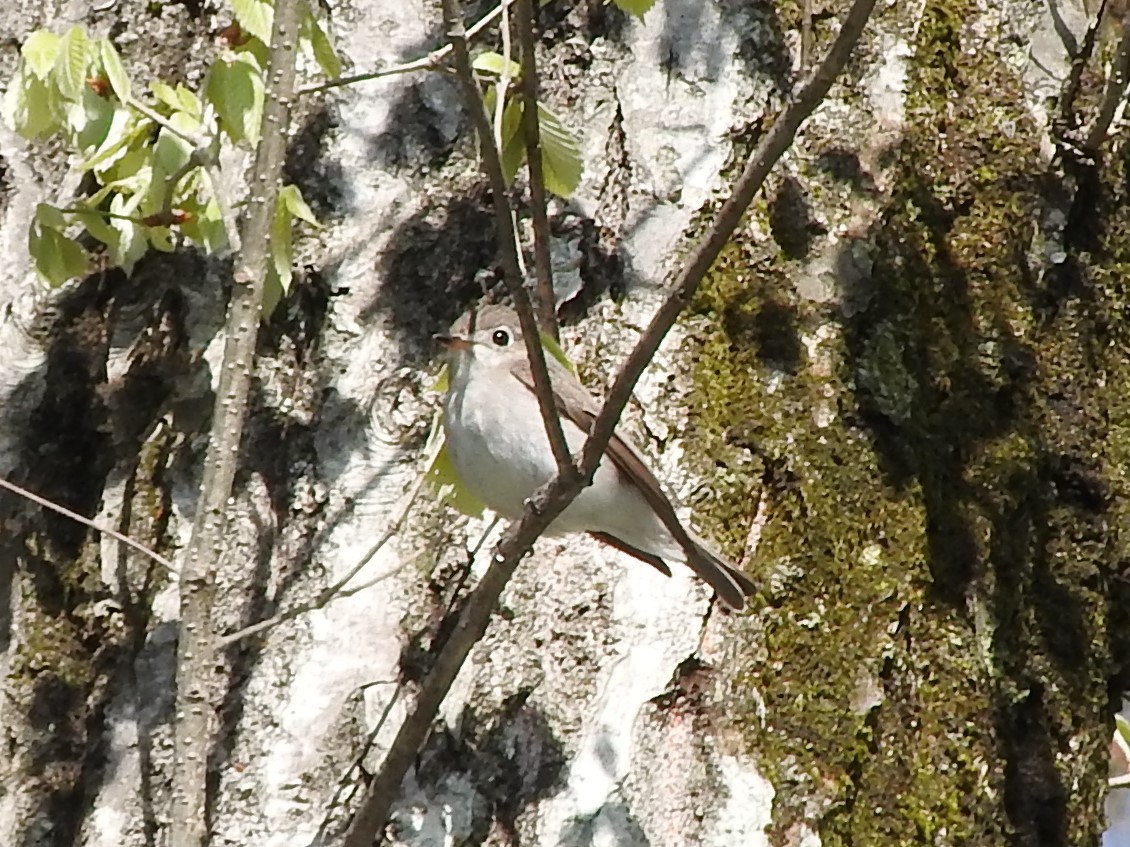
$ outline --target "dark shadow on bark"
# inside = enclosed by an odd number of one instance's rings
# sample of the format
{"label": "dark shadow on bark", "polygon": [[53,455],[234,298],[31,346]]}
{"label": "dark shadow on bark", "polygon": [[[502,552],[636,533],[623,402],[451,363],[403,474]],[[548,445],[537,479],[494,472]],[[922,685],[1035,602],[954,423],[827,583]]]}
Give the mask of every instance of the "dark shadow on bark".
{"label": "dark shadow on bark", "polygon": [[[478,794],[471,802],[472,813],[471,830],[465,842],[470,845],[505,844],[517,847],[522,843],[518,831],[518,819],[531,807],[560,790],[565,775],[566,761],[564,746],[554,733],[547,717],[529,701],[532,690],[526,689],[510,695],[499,708],[482,717],[470,707],[463,709],[458,739],[446,731],[435,731],[418,756],[413,780],[419,792],[440,802],[452,790],[465,791],[468,784],[474,786]],[[399,809],[390,819],[386,835],[395,835],[410,809]]]}
{"label": "dark shadow on bark", "polygon": [[[119,272],[98,273],[76,286],[32,332],[46,351],[42,369],[26,376],[27,390],[18,388],[13,396],[35,397],[34,385],[43,390],[30,408],[16,402],[5,409],[10,431],[24,434],[13,479],[34,492],[89,518],[97,514],[112,472],[126,474],[124,509],[119,530],[162,550],[169,511],[161,486],[164,463],[159,457],[149,466],[154,420],[165,411],[176,385],[192,370],[185,362],[184,301],[170,279],[193,279],[191,256],[169,256],[142,263],[131,281]],[[29,753],[25,775],[40,806],[28,815],[24,845],[68,845],[78,842],[84,820],[109,773],[106,755],[108,713],[145,640],[149,602],[167,576],[144,557],[121,551],[116,570],[122,583],[116,593],[101,577],[100,537],[69,519],[25,502],[6,501],[18,571],[24,574],[21,611],[26,641],[12,657],[9,691],[27,706],[26,725],[18,730]],[[110,350],[127,350],[116,375],[108,377],[107,363]],[[26,414],[24,426],[13,418]]]}
{"label": "dark shadow on bark", "polygon": [[[969,261],[951,248],[951,228],[969,211],[909,178],[909,194],[895,197],[890,208],[914,207],[912,220],[891,213],[875,233],[877,263],[866,308],[845,320],[848,378],[856,387],[857,411],[891,485],[902,491],[918,486],[925,510],[931,592],[940,609],[948,606],[967,617],[972,637],[990,640],[985,685],[991,686],[993,736],[1004,765],[1004,805],[1019,845],[1068,844],[1068,791],[1057,763],[1077,718],[1064,710],[1089,711],[1100,656],[1093,655],[1094,627],[1101,613],[1094,607],[1106,581],[1102,549],[1110,500],[1093,447],[1106,430],[1090,399],[1102,376],[1085,349],[1101,331],[1102,314],[1071,257],[1036,283],[1021,263],[990,280],[970,278]],[[973,286],[1006,285],[1014,278],[1043,323],[1040,332],[1023,338],[1012,332],[1006,295],[994,302]],[[993,237],[1014,240],[1012,255],[1024,254],[1028,231],[1001,231]],[[1040,175],[1032,175],[1026,197],[1038,209],[1036,186],[1048,187]],[[1049,685],[1061,693],[1049,699]]]}

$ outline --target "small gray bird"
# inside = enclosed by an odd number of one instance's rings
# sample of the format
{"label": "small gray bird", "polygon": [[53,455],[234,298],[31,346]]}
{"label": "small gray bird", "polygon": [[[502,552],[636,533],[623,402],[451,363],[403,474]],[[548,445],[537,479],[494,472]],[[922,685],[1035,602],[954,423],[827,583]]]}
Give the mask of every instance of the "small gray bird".
{"label": "small gray bird", "polygon": [[[470,314],[457,321],[448,333],[436,337],[447,346],[451,382],[444,403],[444,425],[447,449],[462,483],[492,510],[511,521],[521,517],[526,499],[556,475],[556,464],[539,410],[532,375],[517,314],[507,307],[489,306],[479,309],[472,327]],[[722,601],[739,610],[755,588],[753,582],[681,524],[673,507],[638,450],[618,433],[610,441],[594,479],[552,523],[546,534],[585,532],[671,575],[667,562],[685,563],[717,592]],[[546,356],[554,397],[570,452],[579,453],[600,407],[575,376],[551,356]]]}

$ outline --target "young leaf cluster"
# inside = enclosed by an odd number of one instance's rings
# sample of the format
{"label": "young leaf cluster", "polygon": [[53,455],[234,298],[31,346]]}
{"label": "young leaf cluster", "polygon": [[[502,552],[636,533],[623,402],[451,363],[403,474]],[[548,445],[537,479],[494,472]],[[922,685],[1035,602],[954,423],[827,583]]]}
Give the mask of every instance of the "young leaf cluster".
{"label": "young leaf cluster", "polygon": [[[140,87],[129,76],[112,41],[93,37],[76,25],[61,35],[44,29],[31,33],[21,47],[19,65],[3,99],[3,116],[7,124],[31,142],[57,137],[76,158],[90,191],[67,206],[40,205],[29,227],[29,250],[40,276],[52,286],[86,273],[97,255],[102,266],[130,270],[150,248],[168,252],[184,242],[210,253],[227,249],[230,242],[223,215],[225,180],[218,178],[220,152],[227,146],[253,147],[258,144],[264,104],[264,72],[274,7],[263,0],[232,0],[234,23],[220,33],[219,46],[199,91],[157,80]],[[296,186],[288,186],[280,195],[276,209],[268,303],[275,304],[292,280],[291,224],[297,219],[318,225]],[[342,66],[326,33],[307,4],[303,9],[300,38],[305,55],[326,75],[338,76]]]}
{"label": "young leaf cluster", "polygon": [[[515,83],[521,78],[521,66],[495,52],[486,52],[479,55],[473,63],[474,70],[481,84],[487,86],[483,98],[485,108],[492,116],[497,108],[499,93],[503,80],[508,81],[503,98],[502,120],[496,130],[495,143],[500,153],[501,164],[507,182],[512,182],[520,167],[525,163],[527,151],[522,131],[524,110],[528,105]],[[536,104],[540,129],[542,169],[546,190],[563,197],[570,196],[579,184],[583,167],[578,141],[555,113],[540,102]]]}

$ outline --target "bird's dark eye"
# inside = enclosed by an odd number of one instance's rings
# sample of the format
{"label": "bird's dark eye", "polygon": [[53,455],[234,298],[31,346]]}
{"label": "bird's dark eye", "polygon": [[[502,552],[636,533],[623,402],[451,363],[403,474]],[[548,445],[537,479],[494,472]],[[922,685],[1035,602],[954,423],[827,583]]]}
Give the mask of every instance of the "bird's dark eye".
{"label": "bird's dark eye", "polygon": [[510,332],[504,329],[496,329],[491,336],[492,343],[500,347],[507,347],[511,342],[511,336]]}

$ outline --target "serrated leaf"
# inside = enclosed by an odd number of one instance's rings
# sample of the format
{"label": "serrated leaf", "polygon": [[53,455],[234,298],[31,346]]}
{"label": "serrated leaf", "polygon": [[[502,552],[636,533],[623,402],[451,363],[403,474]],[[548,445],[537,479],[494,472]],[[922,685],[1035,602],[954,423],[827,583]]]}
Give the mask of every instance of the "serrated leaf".
{"label": "serrated leaf", "polygon": [[42,81],[47,79],[55,64],[61,47],[61,39],[57,34],[44,30],[37,30],[29,35],[21,47],[21,55],[27,66],[38,79]]}
{"label": "serrated leaf", "polygon": [[655,5],[656,0],[613,0],[614,4],[622,10],[637,17],[642,20],[645,13]]}
{"label": "serrated leaf", "polygon": [[299,188],[293,184],[286,184],[280,190],[279,201],[292,216],[302,220],[320,229],[320,223],[304,199]]}
{"label": "serrated leaf", "polygon": [[232,61],[226,61],[222,58],[213,63],[208,77],[206,96],[215,107],[223,128],[235,142],[246,140],[253,145],[258,143],[263,110],[264,92],[261,74],[249,63],[238,58]]}
{"label": "serrated leaf", "polygon": [[66,98],[78,101],[85,87],[91,58],[90,43],[83,28],[75,25],[62,37],[54,68],[52,77],[59,90]]}
{"label": "serrated leaf", "polygon": [[583,171],[583,162],[577,140],[556,115],[539,103],[538,110],[544,181],[547,190],[562,197],[569,197],[576,189],[580,182]]}
{"label": "serrated leaf", "polygon": [[128,102],[131,96],[130,80],[115,46],[107,38],[99,39],[100,54],[103,69],[114,93],[121,102]]}
{"label": "serrated leaf", "polygon": [[513,60],[508,60],[499,53],[487,51],[474,58],[473,69],[478,73],[500,78],[504,75],[504,69],[509,69],[507,76],[512,80],[519,79],[521,72],[521,66]]}
{"label": "serrated leaf", "polygon": [[302,37],[305,44],[324,75],[331,79],[339,77],[342,72],[342,63],[334,48],[331,40],[314,15],[309,4],[305,4],[302,28]]}
{"label": "serrated leaf", "polygon": [[260,0],[231,0],[234,17],[244,31],[266,43],[270,41],[274,10],[271,4]]}
{"label": "serrated leaf", "polygon": [[84,274],[89,266],[89,257],[78,242],[52,227],[43,225],[37,218],[33,220],[29,230],[29,241],[28,248],[39,274],[52,286],[58,286],[70,279]]}

